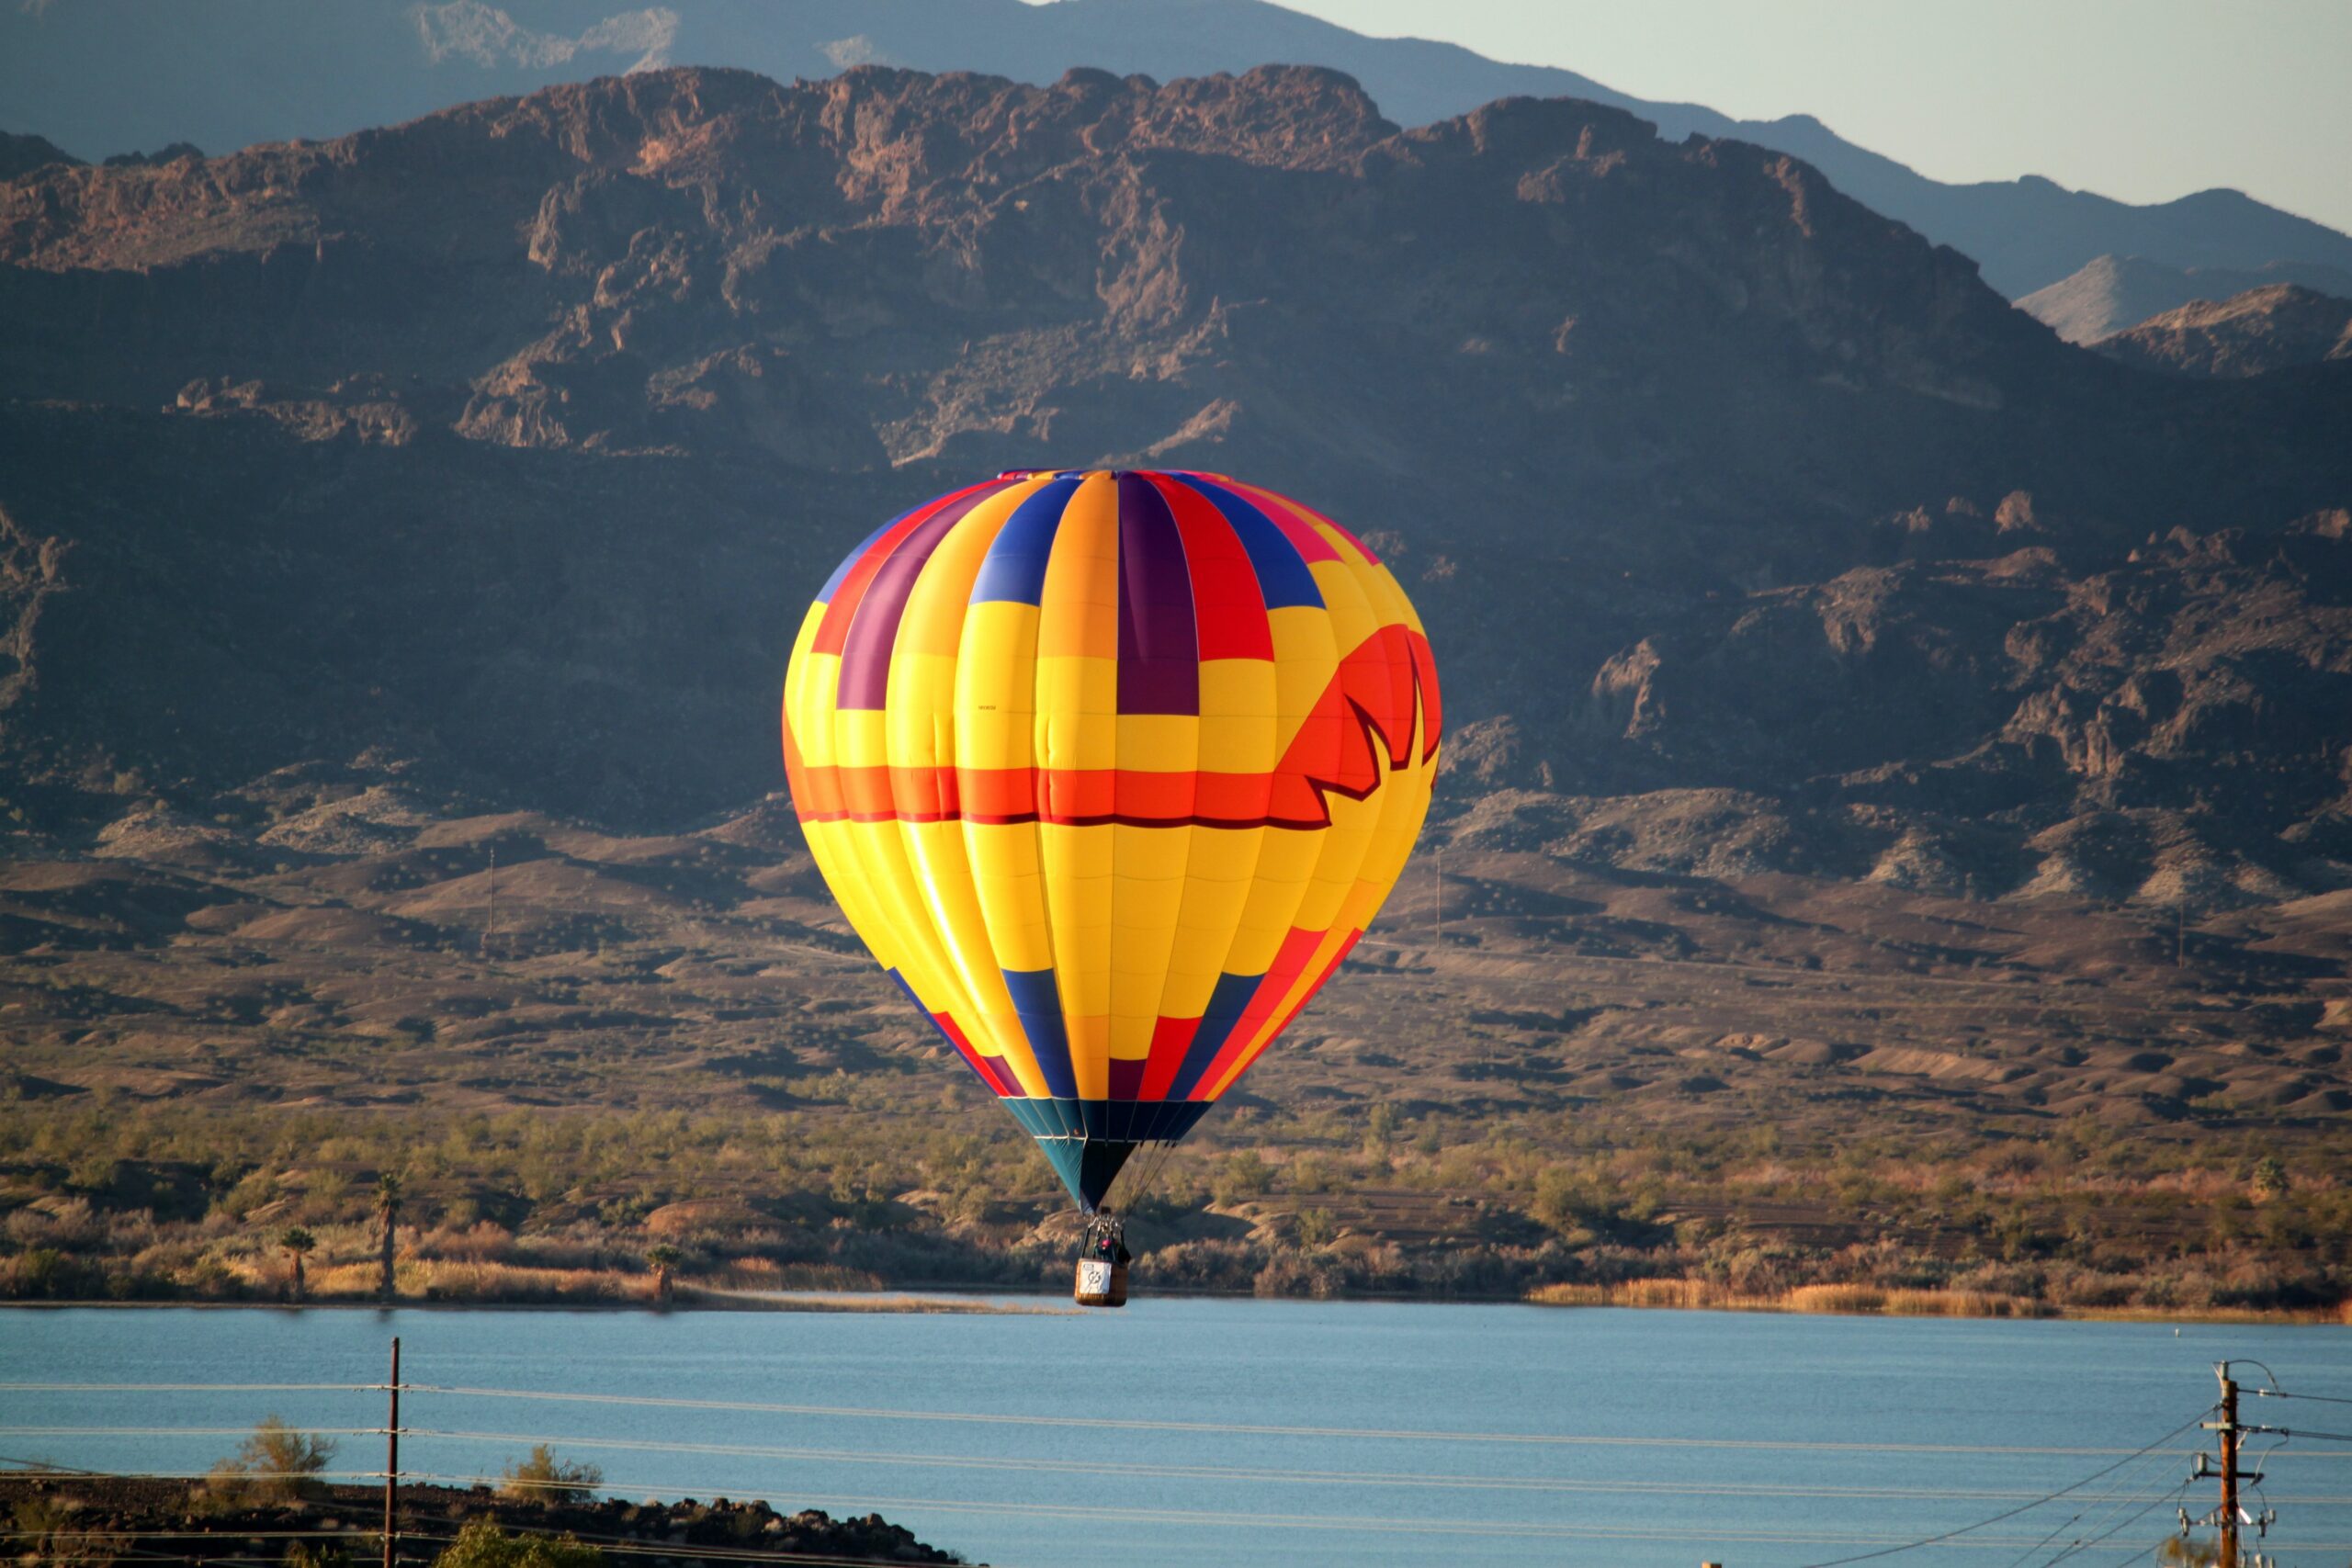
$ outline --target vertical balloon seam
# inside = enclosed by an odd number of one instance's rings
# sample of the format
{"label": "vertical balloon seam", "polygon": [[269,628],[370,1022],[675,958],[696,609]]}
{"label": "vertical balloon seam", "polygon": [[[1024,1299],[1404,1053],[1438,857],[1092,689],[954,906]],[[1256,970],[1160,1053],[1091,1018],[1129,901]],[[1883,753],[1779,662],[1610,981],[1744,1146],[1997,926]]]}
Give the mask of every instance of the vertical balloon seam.
{"label": "vertical balloon seam", "polygon": [[[1044,667],[1047,583],[1053,578],[1052,562],[1070,538],[1064,526],[1093,475],[1084,473],[1063,499],[1035,584],[1039,615],[1032,630],[1031,692],[1032,762],[1037,800],[1036,827],[1032,841],[1036,862],[1046,964],[1043,973],[1051,990],[1052,1017],[1046,1019],[1044,1008],[1020,1011],[1016,1015],[1050,1090],[1038,1108],[1041,1113],[1049,1112],[1064,1136],[1074,1136],[1084,1129],[1071,1127],[1062,1107],[1064,1083],[1057,1082],[1047,1068],[1047,1043],[1039,1040],[1030,1021],[1033,1011],[1059,1032],[1063,1072],[1074,1098],[1077,1086],[1074,1062],[1070,1062],[1070,1033],[1059,980],[1065,953],[1054,916],[1054,881],[1048,874],[1047,835],[1051,813],[1046,807],[1050,791],[1051,752],[1043,732],[1053,719]],[[1067,1172],[1063,1180],[1076,1189]]]}
{"label": "vertical balloon seam", "polygon": [[[1100,1112],[1092,1112],[1088,1092],[1099,1072],[1090,1056],[1099,1048],[1106,1055],[1114,1021],[1115,959],[1107,962],[1102,978],[1104,1010],[1099,1042],[1082,1026],[1090,1015],[1078,1011],[1082,974],[1062,975],[1064,957],[1083,964],[1083,955],[1067,955],[1058,933],[1069,917],[1080,911],[1072,909],[1057,923],[1052,907],[1056,897],[1056,883],[1044,877],[1054,1002],[1061,1010],[1058,1022],[1066,1049],[1069,1103],[1066,1111],[1058,1092],[1049,1106],[1067,1135],[1057,1140],[1041,1140],[1041,1147],[1083,1210],[1092,1211],[1106,1191],[1117,1169],[1098,1182],[1091,1179],[1095,1163],[1092,1148]],[[1089,581],[1077,574],[1086,570],[1088,559],[1099,559],[1106,528],[1110,559],[1112,638],[1108,651],[1111,661],[1109,775],[1115,784],[1122,672],[1119,642],[1125,628],[1120,624],[1124,508],[1116,476],[1101,472],[1090,473],[1069,502],[1075,505],[1090,487],[1109,489],[1107,525],[1098,510],[1085,517],[1079,531],[1057,527],[1053,556],[1069,551],[1063,573],[1053,573],[1041,584],[1038,668],[1042,671],[1046,633],[1046,602],[1054,585]],[[1110,923],[1106,933],[1106,960],[1116,935],[1117,882],[1115,822],[1099,824],[1108,894],[1103,913]],[[1085,864],[1089,828],[1073,822],[1061,829],[1072,840],[1064,852]],[[1088,717],[1084,663],[1071,696],[1082,705],[1074,719],[1081,727]],[[1081,632],[1076,657],[1082,660],[1095,657]],[[1054,612],[1069,614],[1068,599],[1054,593]],[[1080,556],[1080,543],[1097,544],[1099,552],[1091,558]],[[1046,832],[1043,822],[1038,832],[1042,871]],[[1098,1066],[1107,1094],[1107,1061]],[[1080,599],[1076,613],[1084,615],[1090,602]],[[1042,692],[1037,705],[1042,717],[1047,705]],[[1066,898],[1078,897],[1069,888],[1061,889]]]}
{"label": "vertical balloon seam", "polygon": [[1199,586],[1183,534],[1168,502],[1148,475],[1139,480],[1158,500],[1174,540],[1177,558],[1186,575],[1188,604],[1193,620],[1195,694],[1193,744],[1193,798],[1190,816],[1195,819],[1178,829],[1186,834],[1182,863],[1177,881],[1177,904],[1168,955],[1161,970],[1157,998],[1152,1010],[1152,1032],[1146,1043],[1146,1054],[1136,1072],[1134,1099],[1141,1100],[1150,1066],[1150,1048],[1158,1038],[1158,1021],[1164,1017],[1178,949],[1182,938],[1184,908],[1190,888],[1197,835],[1213,829],[1199,826],[1199,778],[1204,761],[1202,750],[1207,695],[1199,667],[1202,657]]}
{"label": "vertical balloon seam", "polygon": [[[1048,770],[1043,782],[1050,793],[1059,773],[1057,748],[1066,749],[1081,778],[1099,731],[1090,702],[1109,702],[1108,750],[1115,761],[1117,655],[1118,489],[1111,474],[1091,472],[1070,497],[1057,532],[1041,592],[1039,626],[1040,729]],[[1042,1022],[1059,1032],[1064,1077],[1055,1084],[1057,1115],[1065,1098],[1084,1130],[1088,1089],[1093,1079],[1094,992],[1100,990],[1102,1036],[1110,1029],[1111,937],[1108,910],[1114,887],[1108,824],[1084,821],[1085,814],[1056,812],[1076,819],[1042,826],[1038,840],[1044,864],[1055,1007],[1037,1009]],[[1057,694],[1043,687],[1048,647],[1070,664]],[[1089,689],[1102,679],[1107,660],[1111,691],[1105,699]],[[1100,927],[1084,918],[1097,907],[1103,912]],[[1046,1043],[1033,1037],[1033,1043],[1046,1055]],[[1079,705],[1067,712],[1060,702]]]}
{"label": "vertical balloon seam", "polygon": [[[1034,781],[1043,751],[1037,729],[1046,716],[1041,671],[1045,581],[1053,551],[1059,542],[1061,521],[1081,485],[1072,484],[1059,493],[1032,584],[1037,614],[1025,621],[1022,633],[1027,643],[1027,691],[1024,696],[1028,734],[1027,750]],[[1011,1002],[1010,1028],[1019,1032],[1022,1044],[1035,1066],[1042,1095],[1022,1097],[1054,1108],[1058,1121],[1057,1090],[1048,1043],[1039,1037],[1014,990],[1014,971],[1003,964],[1005,933],[998,931],[996,914],[983,906],[983,921],[991,949],[997,953]],[[1050,881],[1046,873],[1045,813],[1038,812],[1023,838],[1035,872],[1039,934],[1045,949],[1044,972],[1050,981],[1058,967],[1059,956],[1050,908]],[[989,575],[986,563],[981,576]]]}

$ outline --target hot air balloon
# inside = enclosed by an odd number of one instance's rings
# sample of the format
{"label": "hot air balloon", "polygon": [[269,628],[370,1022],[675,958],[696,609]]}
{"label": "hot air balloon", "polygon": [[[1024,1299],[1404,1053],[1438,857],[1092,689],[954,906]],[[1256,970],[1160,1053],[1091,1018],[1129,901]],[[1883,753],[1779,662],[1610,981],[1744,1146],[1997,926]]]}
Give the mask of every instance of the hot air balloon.
{"label": "hot air balloon", "polygon": [[[1440,744],[1441,704],[1430,643],[1396,579],[1356,536],[1300,502],[1225,476],[1186,471],[1019,470],[936,498],[895,518],[850,553],[808,611],[791,653],[783,706],[784,755],[793,802],[821,875],[874,956],[1046,1153],[1084,1214],[1094,1216],[1136,1148],[1180,1140],[1263,1052],[1346,958],[1402,871],[1429,806]],[[1108,1259],[1116,1231],[1090,1232]]]}

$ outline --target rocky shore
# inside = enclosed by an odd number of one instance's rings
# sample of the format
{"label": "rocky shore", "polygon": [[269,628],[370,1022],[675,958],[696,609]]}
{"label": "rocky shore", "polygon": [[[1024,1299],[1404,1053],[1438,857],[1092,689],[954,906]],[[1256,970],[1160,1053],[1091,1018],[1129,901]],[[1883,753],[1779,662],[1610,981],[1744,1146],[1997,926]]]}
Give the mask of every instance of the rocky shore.
{"label": "rocky shore", "polygon": [[[318,1484],[291,1498],[233,1498],[196,1479],[55,1472],[0,1474],[0,1515],[9,1518],[8,1551],[21,1560],[100,1564],[125,1558],[142,1561],[213,1558],[233,1551],[241,1561],[322,1563],[375,1558],[381,1549],[382,1491],[373,1486]],[[778,1560],[949,1564],[965,1559],[925,1544],[877,1516],[837,1519],[818,1509],[781,1515],[763,1501],[522,1501],[482,1487],[412,1484],[399,1488],[398,1561],[432,1563],[474,1521],[489,1521],[510,1534],[562,1538],[625,1562],[657,1546],[663,1562],[684,1568],[741,1562],[748,1551]]]}

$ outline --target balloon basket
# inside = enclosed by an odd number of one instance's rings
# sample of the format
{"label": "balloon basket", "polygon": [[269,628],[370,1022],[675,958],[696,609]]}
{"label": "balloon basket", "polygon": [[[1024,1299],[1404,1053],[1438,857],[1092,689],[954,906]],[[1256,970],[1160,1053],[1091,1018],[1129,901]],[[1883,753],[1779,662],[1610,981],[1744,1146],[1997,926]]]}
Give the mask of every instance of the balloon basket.
{"label": "balloon basket", "polygon": [[1126,1264],[1095,1259],[1081,1259],[1077,1263],[1074,1299],[1078,1304],[1093,1307],[1121,1307],[1126,1303],[1128,1269]]}

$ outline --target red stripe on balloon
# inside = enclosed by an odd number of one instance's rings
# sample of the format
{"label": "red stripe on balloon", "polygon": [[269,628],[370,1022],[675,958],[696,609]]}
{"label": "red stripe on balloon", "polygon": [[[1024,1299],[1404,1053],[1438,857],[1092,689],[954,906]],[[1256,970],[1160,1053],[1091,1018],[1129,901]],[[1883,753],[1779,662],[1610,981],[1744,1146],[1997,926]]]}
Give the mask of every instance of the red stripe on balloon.
{"label": "red stripe on balloon", "polygon": [[1216,1055],[1195,1081],[1195,1094],[1216,1083],[1256,1035],[1260,1026],[1274,1011],[1312,955],[1326,932],[1293,928],[1285,936],[1267,973]]}
{"label": "red stripe on balloon", "polygon": [[[1309,1002],[1315,998],[1363,936],[1363,930],[1351,930],[1328,961],[1317,967],[1312,978],[1289,1005],[1271,1019],[1271,1026],[1261,1030],[1263,1040],[1269,1043],[1283,1033]],[[1199,1083],[1204,1089],[1215,1086],[1226,1062],[1220,1058],[1203,1076]],[[1229,1053],[1220,1053],[1221,1058],[1229,1058]],[[1242,1028],[1237,1027],[1236,1035],[1242,1035]],[[1242,1068],[1247,1069],[1249,1062],[1244,1060]]]}
{"label": "red stripe on balloon", "polygon": [[907,602],[924,567],[947,535],[981,502],[1007,486],[999,481],[973,487],[930,512],[917,528],[902,536],[860,590],[860,601],[842,644],[837,694],[838,710],[877,710],[885,707],[890,660]]}
{"label": "red stripe on balloon", "polygon": [[990,480],[950,492],[911,511],[867,547],[859,560],[848,570],[826,608],[811,647],[812,653],[839,654],[843,650],[854,614],[875,577],[902,542],[944,508],[976,491],[1001,489],[1005,481]]}
{"label": "red stripe on balloon", "polygon": [[1247,551],[1231,525],[1204,495],[1186,485],[1156,477],[1151,481],[1166,503],[1177,525],[1192,582],[1201,660],[1244,659],[1272,660],[1273,647],[1262,592]]}
{"label": "red stripe on balloon", "polygon": [[1161,1018],[1157,1020],[1138,1097],[1147,1100],[1165,1100],[1202,1021],[1201,1018]]}
{"label": "red stripe on balloon", "polygon": [[950,1013],[935,1012],[929,1015],[973,1069],[999,1097],[1022,1093],[1017,1082],[1008,1083],[1010,1074],[1001,1070],[1002,1065],[982,1055],[972,1043]]}

